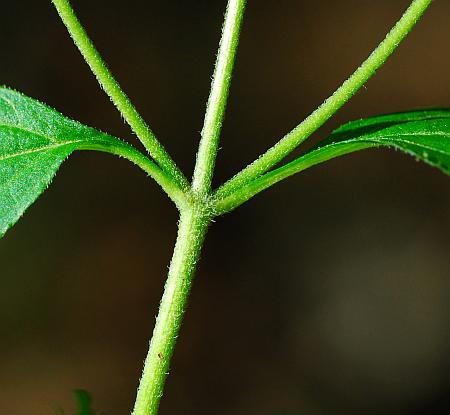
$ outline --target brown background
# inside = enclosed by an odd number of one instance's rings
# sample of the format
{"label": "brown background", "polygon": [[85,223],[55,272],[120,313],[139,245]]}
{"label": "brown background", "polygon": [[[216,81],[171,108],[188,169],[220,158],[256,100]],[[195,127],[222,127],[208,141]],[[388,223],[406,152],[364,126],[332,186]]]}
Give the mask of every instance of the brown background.
{"label": "brown background", "polygon": [[[371,151],[336,160],[291,179],[261,195],[236,212],[218,220],[209,234],[160,415],[190,414],[245,415],[429,414],[449,412],[450,314],[450,180],[446,176],[397,152]],[[50,415],[57,405],[73,410],[72,389],[85,388],[93,394],[96,408],[108,415],[129,414],[175,237],[176,213],[164,195],[137,168],[105,154],[79,153],[66,162],[49,190],[0,243],[0,414]],[[336,88],[367,55],[408,5],[406,0],[277,1],[249,1],[217,169],[217,183],[226,179],[295,125]],[[76,0],[74,6],[119,80],[186,173],[191,173],[226,1]],[[41,100],[83,122],[128,139],[135,140],[89,73],[48,1],[2,1],[0,82]],[[376,76],[314,139],[325,136],[332,128],[349,119],[419,107],[450,106],[450,1],[437,0],[414,32]]]}

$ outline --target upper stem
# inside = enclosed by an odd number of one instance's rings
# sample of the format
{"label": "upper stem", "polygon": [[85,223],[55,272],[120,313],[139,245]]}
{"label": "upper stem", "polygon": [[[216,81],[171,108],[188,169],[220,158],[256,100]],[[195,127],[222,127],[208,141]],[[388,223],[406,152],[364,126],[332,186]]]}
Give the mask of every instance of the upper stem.
{"label": "upper stem", "polygon": [[219,49],[216,62],[210,94],[208,101],[201,137],[193,179],[193,191],[202,195],[210,193],[213,172],[217,155],[219,140],[220,140],[221,128],[225,112],[236,53],[238,45],[240,30],[246,3],[246,0],[229,0],[226,12]]}
{"label": "upper stem", "polygon": [[97,79],[99,83],[134,132],[146,148],[149,153],[152,157],[160,166],[177,184],[181,188],[186,190],[189,186],[188,181],[146,123],[130,100],[117,82],[78,19],[69,1],[70,0],[52,0],[63,22],[67,28],[74,42]]}
{"label": "upper stem", "polygon": [[242,186],[260,176],[266,172],[289,154],[327,121],[337,111],[371,78],[398,46],[411,30],[433,0],[414,0],[401,18],[391,30],[385,38],[356,71],[316,110],[301,123],[265,153],[218,189],[215,195],[219,198],[226,197]]}

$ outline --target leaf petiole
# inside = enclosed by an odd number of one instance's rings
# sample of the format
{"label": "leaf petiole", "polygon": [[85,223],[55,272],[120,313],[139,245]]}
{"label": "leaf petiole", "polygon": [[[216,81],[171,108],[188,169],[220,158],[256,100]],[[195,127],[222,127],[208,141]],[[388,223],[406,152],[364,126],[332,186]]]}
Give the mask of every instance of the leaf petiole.
{"label": "leaf petiole", "polygon": [[140,168],[150,176],[162,189],[175,204],[180,209],[186,204],[187,192],[181,189],[165,171],[164,171],[150,159],[134,147],[124,141],[118,140],[115,144],[107,146],[100,142],[90,142],[80,145],[76,150],[92,150],[107,153],[121,157],[131,162]]}

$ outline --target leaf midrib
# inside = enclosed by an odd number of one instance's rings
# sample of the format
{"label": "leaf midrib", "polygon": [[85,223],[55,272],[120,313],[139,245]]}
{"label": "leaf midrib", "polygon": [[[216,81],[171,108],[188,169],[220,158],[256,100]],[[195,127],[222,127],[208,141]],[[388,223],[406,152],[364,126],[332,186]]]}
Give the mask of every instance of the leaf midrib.
{"label": "leaf midrib", "polygon": [[442,136],[449,137],[450,133],[445,133],[442,132],[438,133],[403,134],[392,136],[393,135],[388,135],[380,137],[364,137],[355,138],[343,141],[338,141],[317,149],[316,152],[336,145],[343,145],[352,143],[356,141],[366,142],[371,143],[380,143],[383,141],[387,141],[389,140],[411,145],[416,147],[420,147],[426,149],[431,150],[444,155],[449,155],[450,153],[440,149],[432,147],[428,145],[420,143],[420,144],[407,140],[400,137],[419,136]]}
{"label": "leaf midrib", "polygon": [[[6,123],[3,120],[0,124],[0,127],[5,127],[17,130],[22,131],[39,136],[40,137],[46,139],[51,142],[58,142],[58,140],[44,133],[33,130],[31,130],[27,128],[22,125],[19,126],[17,125]],[[108,136],[108,134],[95,130],[90,127],[86,126],[84,126],[80,124],[79,126],[83,127],[86,129],[93,131],[100,135]],[[84,140],[87,141],[89,140]]]}
{"label": "leaf midrib", "polygon": [[67,141],[63,143],[52,144],[50,145],[37,148],[20,152],[9,154],[5,156],[0,156],[0,161],[22,156],[24,155],[31,154],[43,151],[49,150],[66,146],[73,144],[85,142],[87,140],[78,139],[80,140],[75,140]]}

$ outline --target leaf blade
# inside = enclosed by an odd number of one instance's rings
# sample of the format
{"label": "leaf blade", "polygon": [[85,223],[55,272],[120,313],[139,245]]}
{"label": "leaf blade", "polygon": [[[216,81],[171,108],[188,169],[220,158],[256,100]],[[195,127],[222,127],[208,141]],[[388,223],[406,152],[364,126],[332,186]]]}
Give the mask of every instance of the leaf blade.
{"label": "leaf blade", "polygon": [[120,140],[65,117],[61,114],[47,106],[16,91],[2,87],[0,91],[0,238],[20,218],[25,211],[49,185],[61,164],[73,151],[85,148],[97,147],[106,151],[110,148],[129,148],[130,146]]}
{"label": "leaf blade", "polygon": [[[285,175],[284,170],[289,171],[289,175],[297,173],[296,168],[304,169],[342,155],[369,148],[378,147],[393,147],[449,174],[450,158],[450,109],[415,111],[378,116],[347,123],[332,132],[330,136],[292,162],[273,171]],[[305,161],[312,160],[304,166]]]}
{"label": "leaf blade", "polygon": [[293,162],[300,162],[302,158],[313,152],[322,152],[326,150],[357,143],[365,144],[369,147],[393,147],[449,174],[450,158],[450,110],[440,109],[436,110],[419,111],[386,115],[350,122],[337,129],[327,138],[321,142],[317,146]]}

